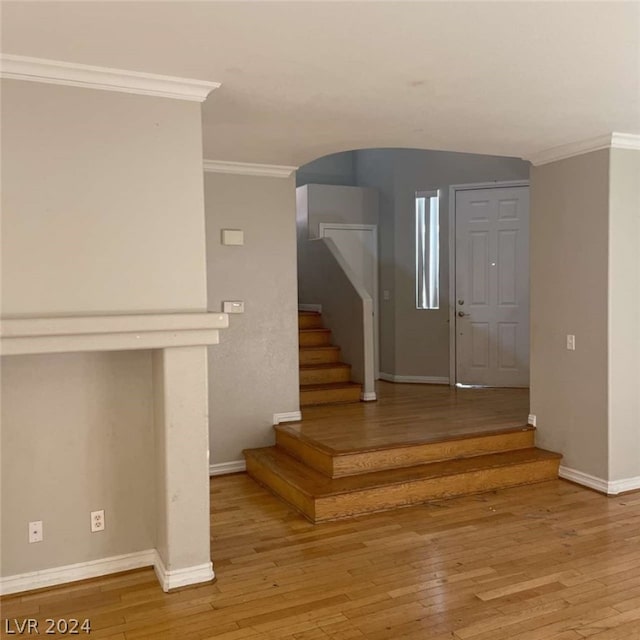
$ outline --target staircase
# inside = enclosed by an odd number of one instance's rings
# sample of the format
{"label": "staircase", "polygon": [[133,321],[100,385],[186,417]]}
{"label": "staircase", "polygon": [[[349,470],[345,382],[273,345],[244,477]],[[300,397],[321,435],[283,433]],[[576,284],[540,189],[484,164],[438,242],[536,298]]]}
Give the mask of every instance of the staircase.
{"label": "staircase", "polygon": [[398,446],[366,448],[337,452],[319,442],[305,437],[297,425],[280,425],[276,427],[276,446],[244,451],[248,474],[298,510],[313,523],[339,519],[441,499],[557,479],[561,455],[534,447],[535,427],[527,426],[451,438],[435,438]]}
{"label": "staircase", "polygon": [[321,314],[314,311],[298,311],[299,333],[300,391],[300,407],[315,405],[360,402],[361,385],[351,382],[351,366],[340,361],[340,348],[331,344],[331,331],[323,326]]}

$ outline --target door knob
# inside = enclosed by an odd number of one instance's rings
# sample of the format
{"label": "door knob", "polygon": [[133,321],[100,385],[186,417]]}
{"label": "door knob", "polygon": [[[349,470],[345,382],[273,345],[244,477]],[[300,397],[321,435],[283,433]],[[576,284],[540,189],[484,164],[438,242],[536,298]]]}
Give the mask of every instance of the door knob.
{"label": "door knob", "polygon": [[471,315],[462,311],[458,311],[457,315],[462,318],[463,317]]}

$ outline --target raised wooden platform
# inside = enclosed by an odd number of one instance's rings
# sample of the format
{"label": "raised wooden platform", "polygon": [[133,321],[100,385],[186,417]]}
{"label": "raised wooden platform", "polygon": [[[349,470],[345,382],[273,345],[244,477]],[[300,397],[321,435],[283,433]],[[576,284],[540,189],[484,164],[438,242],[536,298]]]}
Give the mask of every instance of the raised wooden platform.
{"label": "raised wooden platform", "polygon": [[332,520],[444,498],[482,492],[557,478],[560,455],[535,448],[535,428],[526,424],[528,392],[520,389],[456,389],[419,385],[397,385],[382,382],[378,386],[379,402],[331,407],[312,407],[304,410],[302,422],[276,426],[276,446],[246,451],[247,472],[255,479],[292,505],[313,522]]}

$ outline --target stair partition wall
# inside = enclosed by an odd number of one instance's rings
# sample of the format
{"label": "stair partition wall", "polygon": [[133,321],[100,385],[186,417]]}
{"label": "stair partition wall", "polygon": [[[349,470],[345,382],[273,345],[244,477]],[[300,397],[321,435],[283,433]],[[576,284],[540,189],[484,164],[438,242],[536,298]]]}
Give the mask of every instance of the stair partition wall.
{"label": "stair partition wall", "polygon": [[374,302],[371,296],[362,285],[347,263],[331,238],[320,238],[306,241],[300,246],[298,266],[299,280],[299,304],[308,304],[321,305],[323,317],[342,350],[346,360],[352,365],[353,380],[363,385],[362,401],[376,400],[375,384],[374,325]]}

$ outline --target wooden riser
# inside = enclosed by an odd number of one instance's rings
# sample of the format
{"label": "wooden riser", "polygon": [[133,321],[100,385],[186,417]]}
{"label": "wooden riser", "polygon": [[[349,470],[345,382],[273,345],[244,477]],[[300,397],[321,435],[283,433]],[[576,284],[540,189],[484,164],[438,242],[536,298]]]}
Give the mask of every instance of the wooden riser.
{"label": "wooden riser", "polygon": [[303,329],[299,331],[299,347],[322,346],[329,346],[331,342],[331,331],[327,329]]}
{"label": "wooden riser", "polygon": [[244,451],[249,475],[299,510],[313,523],[339,519],[457,496],[479,493],[515,486],[557,479],[560,455],[538,449],[531,449],[416,466],[406,469],[365,474],[354,477],[331,480],[306,467],[276,447]]}
{"label": "wooden riser", "polygon": [[377,471],[407,467],[425,463],[530,448],[534,447],[535,429],[530,427],[436,441],[418,442],[414,444],[348,452],[337,453],[315,442],[301,436],[299,432],[286,425],[275,427],[277,445],[307,465],[329,477],[335,478]]}
{"label": "wooden riser", "polygon": [[299,362],[301,366],[306,365],[336,363],[340,361],[340,348],[337,346],[321,346],[319,347],[315,347],[301,348],[299,351]]}
{"label": "wooden riser", "polygon": [[308,365],[300,367],[300,385],[321,384],[326,384],[342,382],[349,382],[351,375],[351,366],[343,363],[330,363],[332,364]]}
{"label": "wooden riser", "polygon": [[317,385],[306,385],[300,387],[300,407],[329,404],[359,402],[361,393],[361,385],[347,382]]}
{"label": "wooden riser", "polygon": [[321,315],[317,312],[298,312],[298,323],[299,329],[304,329],[323,328],[323,323]]}

